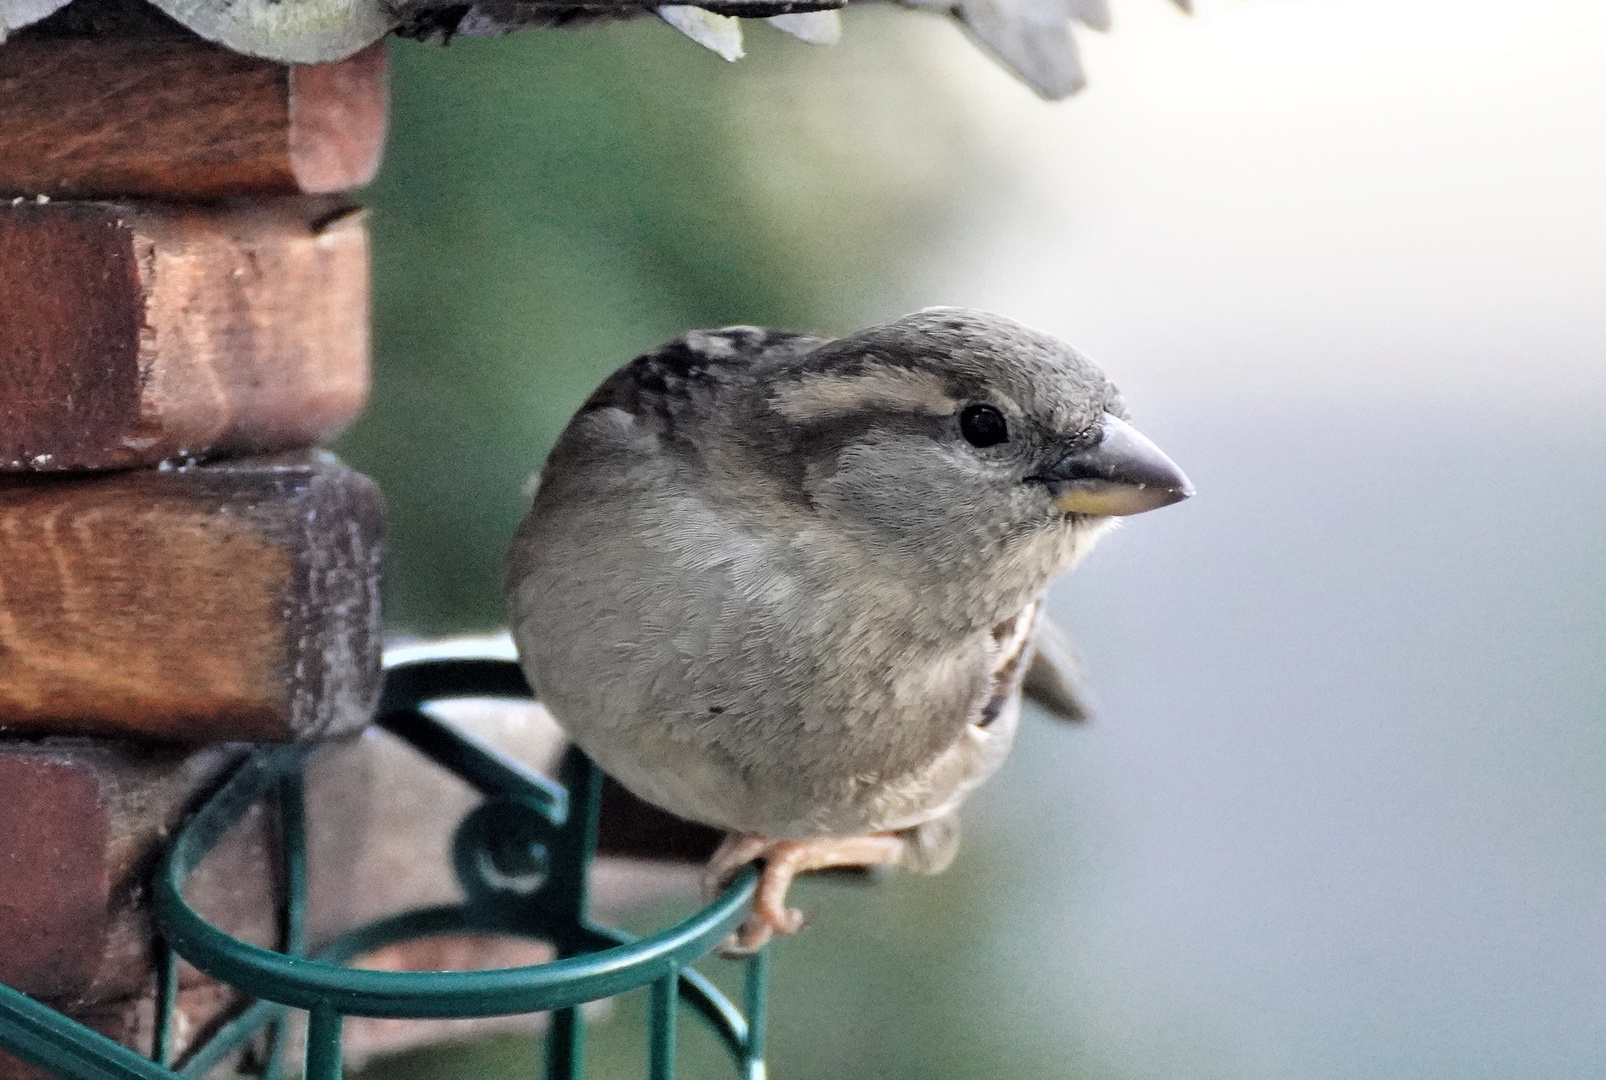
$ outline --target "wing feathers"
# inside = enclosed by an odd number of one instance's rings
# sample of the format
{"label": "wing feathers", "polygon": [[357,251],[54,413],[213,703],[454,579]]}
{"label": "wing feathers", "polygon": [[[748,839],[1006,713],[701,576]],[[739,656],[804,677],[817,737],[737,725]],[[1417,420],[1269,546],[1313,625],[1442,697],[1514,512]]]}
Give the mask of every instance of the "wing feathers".
{"label": "wing feathers", "polygon": [[1092,714],[1084,699],[1080,673],[1080,664],[1068,637],[1047,615],[1039,613],[1032,635],[1033,656],[1022,686],[1024,697],[1056,717],[1071,722],[1086,722]]}

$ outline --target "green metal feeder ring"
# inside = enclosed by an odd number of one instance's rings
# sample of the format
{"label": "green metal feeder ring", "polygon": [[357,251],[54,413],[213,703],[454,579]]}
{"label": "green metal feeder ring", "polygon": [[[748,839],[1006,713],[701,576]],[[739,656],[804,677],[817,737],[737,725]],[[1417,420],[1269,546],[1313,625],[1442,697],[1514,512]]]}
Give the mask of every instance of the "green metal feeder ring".
{"label": "green metal feeder ring", "polygon": [[[675,926],[641,939],[592,922],[587,915],[586,873],[595,849],[602,774],[577,750],[569,751],[558,784],[426,714],[425,705],[452,697],[530,697],[530,693],[504,639],[417,647],[388,655],[378,723],[483,793],[487,800],[460,824],[452,855],[467,902],[407,912],[349,932],[313,958],[304,955],[305,829],[301,787],[302,747],[283,747],[255,752],[180,832],[159,865],[154,892],[155,917],[168,953],[158,1011],[156,1061],[166,1064],[176,984],[174,956],[260,1000],[165,1076],[200,1077],[267,1026],[274,1032],[264,1076],[277,1077],[286,1007],[308,1011],[306,1080],[339,1078],[342,1017],[461,1018],[552,1011],[545,1070],[549,1080],[581,1078],[581,1004],[651,985],[647,1075],[652,1080],[673,1078],[677,1002],[684,1000],[726,1043],[746,1080],[762,1079],[767,960],[763,952],[747,961],[743,1014],[689,965],[708,955],[742,920],[756,890],[758,871],[748,867],[718,900]],[[275,951],[244,942],[211,925],[183,899],[182,882],[255,803],[270,795],[279,805],[286,883],[283,950]],[[560,954],[552,963],[481,971],[425,972],[372,971],[344,966],[352,959],[390,943],[456,932],[510,934],[550,941]]]}
{"label": "green metal feeder ring", "polygon": [[[248,806],[267,791],[269,777],[260,759],[245,766],[180,836],[160,866],[155,895],[156,916],[164,939],[181,957],[205,973],[260,998],[307,1010],[332,1006],[345,1015],[397,1018],[485,1017],[556,1009],[615,995],[643,986],[706,956],[743,919],[756,885],[757,873],[750,869],[722,897],[682,923],[629,944],[618,945],[588,926],[572,932],[595,951],[535,966],[467,972],[410,973],[353,969],[336,963],[287,955],[246,943],[209,924],[182,899],[181,884],[210,849],[201,843],[224,833],[206,815]],[[406,938],[460,931],[519,932],[517,927],[485,924],[468,908],[458,906],[409,913],[351,935],[330,954],[343,958]]]}
{"label": "green metal feeder ring", "polygon": [[[306,1010],[333,1008],[345,1015],[396,1018],[458,1018],[498,1016],[563,1008],[620,994],[658,980],[708,955],[743,919],[758,876],[751,870],[716,902],[673,928],[627,944],[616,944],[593,930],[597,951],[534,966],[466,972],[405,973],[356,969],[325,961],[289,956],[243,942],[208,924],[184,902],[179,892],[180,864],[172,862],[159,883],[156,904],[164,938],[179,955],[206,974],[261,998]],[[455,907],[412,912],[354,934],[361,948],[339,942],[328,956],[354,955],[398,941],[444,933],[485,930]]]}

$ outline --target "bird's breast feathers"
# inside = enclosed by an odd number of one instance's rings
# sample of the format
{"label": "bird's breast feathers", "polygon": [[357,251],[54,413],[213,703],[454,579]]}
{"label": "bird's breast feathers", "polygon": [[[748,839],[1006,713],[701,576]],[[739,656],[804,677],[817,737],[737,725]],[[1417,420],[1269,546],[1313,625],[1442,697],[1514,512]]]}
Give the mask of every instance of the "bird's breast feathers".
{"label": "bird's breast feathers", "polygon": [[956,800],[998,766],[1012,737],[1021,674],[1035,608],[964,639],[937,633],[917,589],[849,587],[856,574],[821,582],[784,535],[739,529],[688,489],[671,483],[634,517],[523,536],[518,635],[544,699],[581,745],[636,793],[684,816],[726,828],[775,834],[845,833],[917,823]]}

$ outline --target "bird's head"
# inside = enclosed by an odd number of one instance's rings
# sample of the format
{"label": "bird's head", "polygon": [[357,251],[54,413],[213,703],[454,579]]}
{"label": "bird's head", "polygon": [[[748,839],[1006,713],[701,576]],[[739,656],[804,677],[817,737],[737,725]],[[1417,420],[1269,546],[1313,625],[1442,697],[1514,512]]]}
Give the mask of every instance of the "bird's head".
{"label": "bird's head", "polygon": [[1033,590],[1074,563],[1109,520],[1166,506],[1191,496],[1194,488],[1176,465],[1131,425],[1116,389],[1092,363],[1056,339],[997,315],[956,308],[934,308],[779,359],[761,382],[760,393],[795,451],[793,483],[800,484],[815,514],[849,535],[855,543],[899,563],[945,575],[1001,574]]}

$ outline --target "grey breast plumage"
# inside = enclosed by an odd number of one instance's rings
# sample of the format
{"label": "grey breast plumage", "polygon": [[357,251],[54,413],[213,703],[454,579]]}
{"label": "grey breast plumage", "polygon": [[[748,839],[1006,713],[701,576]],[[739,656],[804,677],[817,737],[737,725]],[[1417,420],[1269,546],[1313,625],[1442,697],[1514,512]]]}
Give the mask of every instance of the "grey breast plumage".
{"label": "grey breast plumage", "polygon": [[822,525],[802,489],[807,434],[773,411],[763,387],[777,373],[797,374],[821,339],[738,326],[690,334],[619,369],[581,407],[550,456],[509,561],[508,594],[513,629],[536,690],[580,746],[635,794],[679,815],[726,829],[775,836],[843,835],[907,828],[946,813],[1000,763],[1012,739],[1023,682],[1052,683],[1051,706],[1062,714],[1080,713],[1070,681],[1033,675],[1037,597],[990,626],[962,634],[930,607],[933,597],[869,566],[874,557]]}

